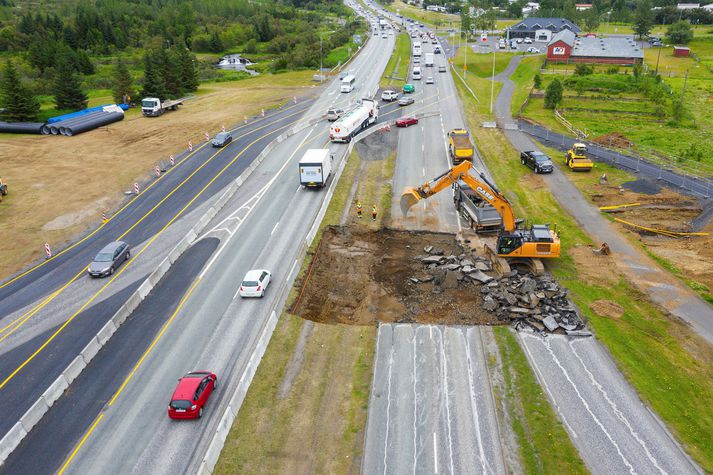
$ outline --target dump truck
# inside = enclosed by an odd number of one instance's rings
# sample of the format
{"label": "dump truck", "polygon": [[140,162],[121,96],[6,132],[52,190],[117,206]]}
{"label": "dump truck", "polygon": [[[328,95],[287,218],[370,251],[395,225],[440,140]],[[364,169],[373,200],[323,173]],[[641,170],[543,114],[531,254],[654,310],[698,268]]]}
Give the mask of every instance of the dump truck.
{"label": "dump truck", "polygon": [[469,133],[466,129],[453,129],[448,133],[449,141],[449,145],[448,147],[450,156],[454,165],[458,164],[465,160],[473,161],[474,148],[470,140]]}
{"label": "dump truck", "polygon": [[151,117],[156,117],[162,115],[165,111],[172,110],[177,110],[178,106],[183,104],[186,98],[176,99],[174,100],[170,99],[162,101],[158,98],[148,97],[142,99],[141,103],[142,113],[144,116]]}
{"label": "dump truck", "polygon": [[453,183],[453,198],[456,209],[468,227],[472,229],[477,233],[498,232],[502,224],[502,220],[498,211],[462,180],[459,180]]}
{"label": "dump truck", "polygon": [[575,143],[572,148],[568,150],[565,156],[565,164],[571,169],[575,171],[592,171],[593,163],[587,156],[587,148],[585,144],[581,143]]}
{"label": "dump truck", "polygon": [[353,137],[360,131],[370,126],[378,120],[379,106],[377,101],[373,99],[363,98],[360,105],[343,116],[331,125],[329,131],[329,137],[332,142],[350,142]]}

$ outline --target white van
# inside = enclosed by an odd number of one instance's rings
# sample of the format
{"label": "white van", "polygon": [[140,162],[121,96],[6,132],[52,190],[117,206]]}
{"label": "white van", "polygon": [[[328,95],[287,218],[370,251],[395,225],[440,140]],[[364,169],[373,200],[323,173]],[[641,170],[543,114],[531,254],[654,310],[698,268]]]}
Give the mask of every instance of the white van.
{"label": "white van", "polygon": [[354,75],[350,74],[349,74],[342,79],[341,85],[341,89],[340,89],[342,93],[349,93],[354,89],[355,79],[356,79]]}
{"label": "white van", "polygon": [[310,188],[314,187],[319,188],[324,187],[332,171],[332,157],[329,149],[308,149],[305,153],[299,163],[300,177],[300,185]]}
{"label": "white van", "polygon": [[420,80],[421,78],[421,71],[420,67],[414,67],[413,69],[412,76],[413,80]]}

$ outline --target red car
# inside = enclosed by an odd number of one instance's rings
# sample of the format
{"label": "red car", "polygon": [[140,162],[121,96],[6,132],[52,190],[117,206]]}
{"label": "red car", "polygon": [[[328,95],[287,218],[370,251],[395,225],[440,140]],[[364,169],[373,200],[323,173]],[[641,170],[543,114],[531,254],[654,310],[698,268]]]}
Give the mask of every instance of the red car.
{"label": "red car", "polygon": [[397,119],[395,123],[396,127],[407,127],[418,123],[418,119],[414,117],[402,117],[398,119]]}
{"label": "red car", "polygon": [[217,376],[211,372],[205,371],[195,371],[187,374],[178,380],[178,384],[174,392],[168,407],[168,416],[173,419],[185,419],[198,418],[202,417],[204,408],[209,397],[217,386]]}

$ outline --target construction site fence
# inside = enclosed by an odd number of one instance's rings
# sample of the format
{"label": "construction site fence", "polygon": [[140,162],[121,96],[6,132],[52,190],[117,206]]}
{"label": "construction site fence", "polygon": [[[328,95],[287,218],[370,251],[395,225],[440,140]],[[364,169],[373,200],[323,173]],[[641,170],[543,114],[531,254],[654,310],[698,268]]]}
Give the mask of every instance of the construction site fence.
{"label": "construction site fence", "polygon": [[[518,122],[519,129],[545,144],[565,152],[575,143],[585,143],[588,149],[588,153],[595,161],[599,161],[624,170],[630,171],[642,177],[647,177],[666,183],[670,186],[681,190],[690,195],[707,199],[713,197],[713,174],[703,172],[697,169],[697,164],[692,168],[683,167],[673,163],[657,163],[637,154],[631,149],[632,154],[625,154],[618,150],[609,148],[602,144],[558,133],[520,118]],[[557,161],[561,157],[552,157],[553,161]]]}

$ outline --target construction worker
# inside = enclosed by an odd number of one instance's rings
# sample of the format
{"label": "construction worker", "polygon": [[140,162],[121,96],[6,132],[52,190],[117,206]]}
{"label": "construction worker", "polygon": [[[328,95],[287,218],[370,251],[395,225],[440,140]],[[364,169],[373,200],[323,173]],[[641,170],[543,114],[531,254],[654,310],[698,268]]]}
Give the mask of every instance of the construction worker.
{"label": "construction worker", "polygon": [[362,217],[362,205],[360,201],[358,201],[356,206],[357,214],[357,215],[360,220]]}
{"label": "construction worker", "polygon": [[375,204],[372,207],[372,221],[375,222],[377,217],[377,208]]}

